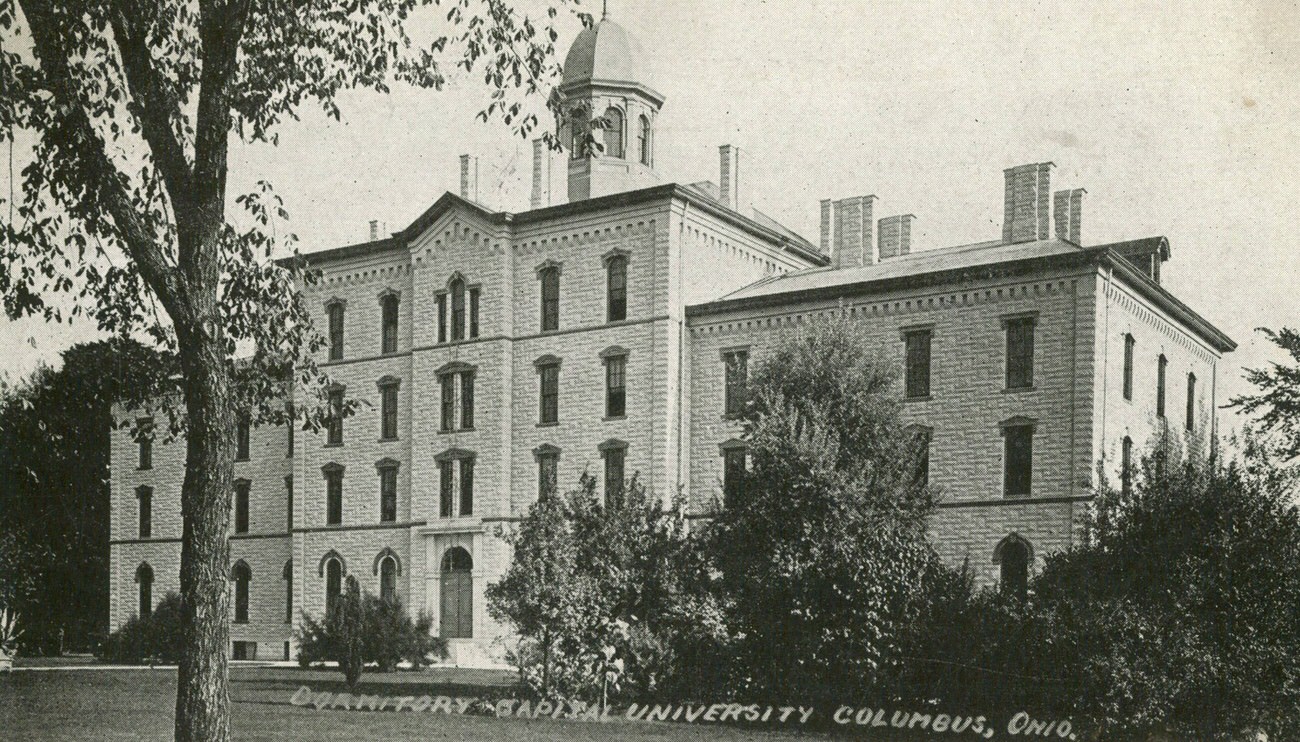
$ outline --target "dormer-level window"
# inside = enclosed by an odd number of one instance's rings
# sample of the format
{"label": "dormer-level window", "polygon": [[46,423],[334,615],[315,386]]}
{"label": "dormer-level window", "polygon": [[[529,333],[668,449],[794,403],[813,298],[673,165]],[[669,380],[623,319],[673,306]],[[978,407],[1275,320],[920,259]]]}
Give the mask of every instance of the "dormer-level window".
{"label": "dormer-level window", "polygon": [[236,446],[235,461],[248,461],[250,457],[250,434],[251,422],[249,417],[246,413],[240,415],[237,421],[236,440]]}
{"label": "dormer-level window", "polygon": [[1195,426],[1194,418],[1195,416],[1195,399],[1196,377],[1194,373],[1189,373],[1187,377],[1187,390],[1185,427],[1188,432],[1193,431]]}
{"label": "dormer-level window", "polygon": [[1034,340],[1035,318],[1031,316],[1011,318],[1004,320],[1006,335],[1005,388],[1010,389],[1021,389],[1032,388],[1034,384]]}
{"label": "dormer-level window", "polygon": [[639,116],[638,140],[639,158],[642,165],[651,166],[651,141],[650,120],[644,115]]}
{"label": "dormer-level window", "polygon": [[1133,371],[1135,344],[1135,338],[1130,334],[1125,334],[1125,340],[1123,362],[1123,385],[1122,392],[1125,400],[1132,400],[1133,390]]}
{"label": "dormer-level window", "polygon": [[1166,375],[1168,362],[1166,357],[1163,354],[1158,357],[1157,374],[1156,407],[1156,416],[1164,419],[1166,410]]}
{"label": "dormer-level window", "polygon": [[154,425],[152,419],[146,418],[137,421],[136,439],[138,450],[138,469],[147,470],[152,468],[152,447],[154,435]]}
{"label": "dormer-level window", "polygon": [[607,259],[607,318],[610,322],[626,320],[627,316],[627,256],[620,254],[614,254]]}
{"label": "dormer-level window", "polygon": [[539,269],[539,274],[541,293],[541,332],[554,331],[559,329],[560,274],[559,265],[549,265]]}
{"label": "dormer-level window", "polygon": [[382,327],[381,348],[381,353],[387,354],[396,352],[398,343],[398,317],[399,297],[395,294],[386,294],[381,300]]}
{"label": "dormer-level window", "polygon": [[611,107],[604,113],[604,125],[603,134],[604,154],[606,157],[625,158],[623,133],[624,125],[624,115],[619,109]]}
{"label": "dormer-level window", "polygon": [[465,286],[462,280],[455,278],[451,283],[449,287],[451,298],[451,340],[456,341],[464,339],[466,314],[465,293]]}
{"label": "dormer-level window", "polygon": [[344,351],[344,304],[340,301],[336,301],[327,305],[329,337],[329,360],[342,360]]}

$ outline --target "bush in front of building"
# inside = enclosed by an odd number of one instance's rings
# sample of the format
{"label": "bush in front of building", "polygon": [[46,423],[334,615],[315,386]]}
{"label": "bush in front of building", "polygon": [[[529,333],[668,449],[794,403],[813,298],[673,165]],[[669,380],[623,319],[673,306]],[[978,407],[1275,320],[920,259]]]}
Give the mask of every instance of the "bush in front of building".
{"label": "bush in front of building", "polygon": [[318,620],[304,612],[296,633],[298,644],[298,663],[304,668],[320,662],[336,662],[349,687],[355,687],[366,665],[373,664],[379,672],[391,672],[402,661],[408,661],[415,670],[424,666],[432,655],[440,659],[447,656],[446,641],[431,634],[432,618],[423,611],[413,621],[399,600],[385,600],[361,590],[355,576],[348,575],[343,592],[333,601],[324,619]]}
{"label": "bush in front of building", "polygon": [[924,440],[903,425],[892,360],[878,359],[859,329],[844,318],[809,323],[779,342],[753,371],[741,423],[750,469],[709,528],[710,554],[720,572],[729,632],[735,637],[732,691],[746,697],[838,703],[873,697],[890,666],[900,660],[898,636],[924,613],[932,592],[950,576],[927,539],[926,520],[935,503],[924,477]]}
{"label": "bush in front of building", "polygon": [[686,526],[681,499],[670,509],[648,494],[635,477],[603,498],[597,495],[595,479],[585,474],[574,491],[542,496],[515,527],[500,534],[514,546],[513,563],[501,580],[486,589],[492,616],[511,625],[520,641],[511,654],[526,684],[540,696],[584,699],[645,697],[656,694],[675,694],[696,683],[701,667],[717,668],[711,654],[722,640],[722,614],[708,588],[707,565]]}
{"label": "bush in front of building", "polygon": [[118,664],[139,664],[146,663],[174,664],[180,661],[182,644],[182,620],[180,596],[173,592],[167,594],[153,609],[149,615],[144,617],[133,615],[117,630],[111,633],[100,643],[96,655],[100,661]]}

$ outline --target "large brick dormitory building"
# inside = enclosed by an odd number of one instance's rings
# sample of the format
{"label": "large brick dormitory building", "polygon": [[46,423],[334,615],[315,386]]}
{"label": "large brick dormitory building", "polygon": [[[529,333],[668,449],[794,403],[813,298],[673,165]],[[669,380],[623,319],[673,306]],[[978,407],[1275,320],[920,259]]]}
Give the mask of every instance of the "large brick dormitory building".
{"label": "large brick dormitory building", "polygon": [[[560,125],[567,152],[567,200],[549,207],[549,153],[536,147],[532,209],[513,214],[475,203],[474,167],[463,157],[461,195],[447,193],[399,233],[308,255],[324,279],[306,294],[330,346],[320,360],[343,394],[372,403],[318,436],[269,426],[240,431],[231,530],[234,657],[287,656],[299,611],[318,614],[346,575],[356,575],[366,590],[400,597],[411,610],[428,609],[462,664],[500,656],[503,630],[487,614],[483,590],[509,566],[509,548],[493,531],[524,513],[549,475],[566,485],[588,470],[604,485],[636,472],[652,493],[668,497],[683,487],[696,514],[716,506],[745,454],[733,412],[747,369],[786,331],[817,316],[846,311],[903,373],[904,413],[930,439],[929,478],[945,495],[931,529],[939,551],[956,564],[967,558],[983,581],[1014,580],[1079,536],[1080,519],[1102,467],[1115,480],[1155,433],[1169,433],[1189,450],[1204,452],[1215,428],[1217,362],[1235,344],[1161,286],[1160,271],[1171,250],[1162,236],[1085,247],[1081,234],[1082,190],[1050,191],[1050,162],[1006,169],[1001,239],[943,249],[911,250],[911,215],[877,215],[873,195],[822,202],[820,243],[809,242],[752,207],[744,152],[723,146],[718,183],[664,183],[655,169],[656,117],[664,101],[637,73],[638,50],[623,28],[606,19],[578,36],[565,61],[562,92],[606,116],[602,152],[589,151],[580,117]],[[115,627],[178,587],[184,445],[137,441],[124,429],[114,434],[112,460],[111,625]]]}

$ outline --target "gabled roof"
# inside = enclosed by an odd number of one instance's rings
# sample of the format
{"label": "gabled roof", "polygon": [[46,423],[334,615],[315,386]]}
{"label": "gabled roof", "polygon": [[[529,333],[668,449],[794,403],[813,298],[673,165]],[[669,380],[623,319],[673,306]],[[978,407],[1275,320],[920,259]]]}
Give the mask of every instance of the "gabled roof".
{"label": "gabled roof", "polygon": [[1168,243],[1163,236],[1084,248],[1067,241],[1053,239],[1011,244],[997,241],[920,251],[855,268],[816,268],[765,278],[712,302],[686,307],[688,318],[746,309],[781,306],[808,301],[824,301],[1002,276],[1023,275],[1051,268],[1103,264],[1145,298],[1183,322],[1194,333],[1218,352],[1231,352],[1237,344],[1126,260],[1118,249],[1130,250],[1140,244],[1158,249]]}

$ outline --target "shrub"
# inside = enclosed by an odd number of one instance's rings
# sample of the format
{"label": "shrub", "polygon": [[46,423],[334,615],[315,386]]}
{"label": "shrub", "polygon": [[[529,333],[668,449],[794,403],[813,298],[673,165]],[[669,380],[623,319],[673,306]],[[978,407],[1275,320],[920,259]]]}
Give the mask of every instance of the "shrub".
{"label": "shrub", "polygon": [[431,654],[443,659],[447,656],[445,640],[431,635],[432,618],[423,612],[413,621],[399,601],[385,601],[369,593],[362,593],[354,576],[349,576],[346,581],[346,588],[322,621],[304,613],[297,631],[299,665],[305,667],[319,662],[336,661],[350,688],[359,681],[365,664],[375,664],[380,672],[390,671],[403,659],[416,668],[423,666]]}
{"label": "shrub", "polygon": [[181,600],[177,593],[168,593],[147,618],[132,615],[123,626],[108,635],[99,646],[97,657],[102,661],[123,664],[140,664],[146,661],[167,664],[174,664],[180,661],[183,646]]}

